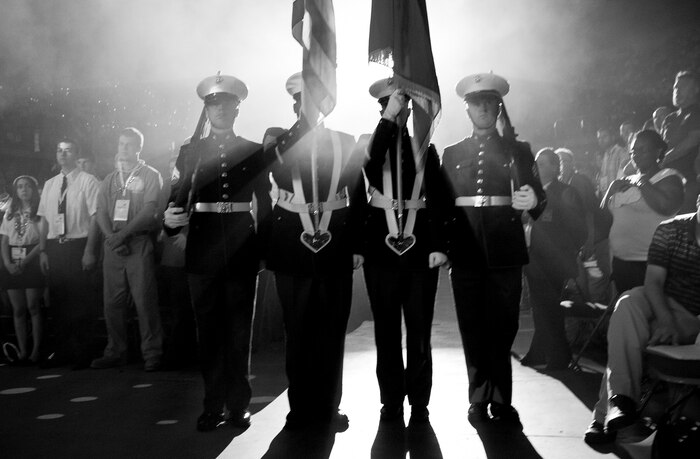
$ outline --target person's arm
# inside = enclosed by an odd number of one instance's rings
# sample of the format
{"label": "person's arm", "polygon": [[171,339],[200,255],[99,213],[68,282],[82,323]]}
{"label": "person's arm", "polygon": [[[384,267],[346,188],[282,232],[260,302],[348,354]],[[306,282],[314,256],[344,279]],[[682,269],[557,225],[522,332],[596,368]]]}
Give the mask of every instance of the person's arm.
{"label": "person's arm", "polygon": [[48,256],[46,252],[46,247],[48,231],[48,223],[45,217],[41,215],[41,219],[39,223],[39,247],[40,253],[39,257],[40,265],[41,270],[44,275],[47,275],[49,270],[49,260]]}
{"label": "person's arm", "polygon": [[667,151],[661,164],[662,166],[666,166],[670,163],[674,162],[681,158],[682,158],[691,153],[697,155],[700,144],[700,130],[695,130],[690,132],[686,138],[677,145]]}
{"label": "person's arm", "polygon": [[635,184],[639,189],[643,198],[652,210],[664,216],[671,216],[676,214],[680,208],[683,202],[684,194],[683,184],[680,178],[674,175],[665,178],[654,184],[646,180],[638,180]]}
{"label": "person's arm", "polygon": [[1,241],[1,247],[2,257],[3,263],[5,267],[10,274],[16,274],[19,268],[12,262],[10,254],[9,243],[9,239],[5,234],[0,235]]}
{"label": "person's arm", "polygon": [[97,208],[97,197],[99,190],[100,184],[94,176],[87,174],[88,178],[85,187],[86,206],[90,215],[88,235],[82,259],[82,264],[83,270],[90,270],[94,268],[96,263],[96,254],[98,249],[97,244],[99,240],[99,228],[95,217]]}
{"label": "person's arm", "polygon": [[619,192],[624,191],[629,188],[631,184],[628,180],[624,179],[616,179],[610,184],[601,201],[600,205],[600,209],[604,210],[608,208],[608,202],[611,197],[615,194]]}
{"label": "person's arm", "polygon": [[94,268],[96,263],[97,242],[99,239],[99,229],[96,221],[95,214],[90,215],[88,236],[82,259],[82,264],[83,270],[90,270]]}
{"label": "person's arm", "polygon": [[663,291],[667,273],[666,268],[658,265],[648,264],[644,284],[644,293],[652,308],[655,320],[658,324],[649,341],[649,345],[664,344],[668,344],[677,345],[679,341],[679,334],[668,304],[667,298]]}

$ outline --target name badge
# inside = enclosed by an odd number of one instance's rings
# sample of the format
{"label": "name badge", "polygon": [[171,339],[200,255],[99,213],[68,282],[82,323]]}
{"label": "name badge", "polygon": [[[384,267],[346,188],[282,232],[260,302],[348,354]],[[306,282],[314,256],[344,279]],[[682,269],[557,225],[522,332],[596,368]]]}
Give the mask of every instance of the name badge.
{"label": "name badge", "polygon": [[11,247],[11,258],[14,264],[20,261],[25,259],[27,255],[26,248],[27,247]]}
{"label": "name badge", "polygon": [[115,204],[114,219],[115,222],[123,222],[128,221],[128,216],[130,200],[126,199],[118,199]]}
{"label": "name badge", "polygon": [[56,215],[54,222],[54,226],[56,234],[61,235],[67,234],[66,233],[65,218],[65,214],[61,213],[60,213]]}

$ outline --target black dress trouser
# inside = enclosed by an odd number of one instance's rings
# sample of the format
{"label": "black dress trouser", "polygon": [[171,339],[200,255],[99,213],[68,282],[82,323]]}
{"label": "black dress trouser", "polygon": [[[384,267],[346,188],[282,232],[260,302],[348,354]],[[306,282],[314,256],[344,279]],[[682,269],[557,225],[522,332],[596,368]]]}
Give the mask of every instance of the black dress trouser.
{"label": "black dress trouser", "polygon": [[211,413],[220,413],[225,405],[232,413],[239,413],[248,407],[252,393],[248,378],[251,334],[256,288],[256,275],[235,275],[221,273],[217,275],[205,275],[188,273],[190,293],[196,321],[200,358],[200,363],[205,385],[204,410]]}
{"label": "black dress trouser", "polygon": [[511,404],[512,392],[511,347],[518,330],[520,297],[522,288],[520,267],[496,269],[465,267],[454,265],[450,273],[459,327],[466,359],[469,382],[469,403],[486,402],[494,402],[507,405]]}
{"label": "black dress trouser", "polygon": [[62,243],[55,239],[47,239],[46,250],[49,261],[48,282],[51,314],[53,318],[54,341],[53,347],[57,355],[56,360],[66,363],[86,364],[91,357],[92,345],[97,317],[97,294],[94,270],[86,271],[82,270],[82,258],[88,238],[72,239]]}
{"label": "black dress trouser", "polygon": [[283,310],[283,314],[286,336],[286,371],[289,383],[288,394],[291,415],[300,419],[313,419],[320,420],[332,416],[338,409],[342,395],[342,381],[345,335],[350,312],[352,289],[352,271],[320,277],[296,276],[275,272],[277,290]]}
{"label": "black dress trouser", "polygon": [[[407,394],[411,406],[428,406],[432,385],[432,357],[430,341],[435,299],[439,273],[439,269],[401,269],[397,267],[387,267],[365,263],[364,268],[365,278],[373,316],[377,358],[376,372],[380,389],[381,403],[387,405],[402,405]],[[402,311],[406,326],[407,363],[404,369],[402,345]]]}

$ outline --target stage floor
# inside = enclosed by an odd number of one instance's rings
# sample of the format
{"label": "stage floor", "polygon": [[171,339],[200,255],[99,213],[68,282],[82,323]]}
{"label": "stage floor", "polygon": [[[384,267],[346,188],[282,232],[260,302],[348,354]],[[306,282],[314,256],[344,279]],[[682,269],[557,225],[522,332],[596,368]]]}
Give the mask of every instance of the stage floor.
{"label": "stage floor", "polygon": [[[434,372],[429,424],[415,427],[392,424],[384,426],[379,423],[379,396],[375,375],[375,353],[372,321],[365,321],[347,336],[342,407],[351,420],[347,432],[332,434],[307,432],[287,433],[283,428],[288,408],[285,387],[283,347],[261,350],[253,355],[253,424],[245,433],[224,427],[210,433],[197,433],[193,425],[201,410],[202,382],[196,369],[171,372],[146,373],[136,364],[118,369],[73,371],[66,368],[51,369],[0,367],[0,458],[221,458],[242,459],[277,458],[492,458],[590,458],[607,457],[646,458],[650,456],[649,440],[640,444],[629,444],[596,451],[583,442],[582,435],[590,420],[590,412],[597,395],[601,368],[591,360],[583,359],[583,372],[564,371],[544,373],[522,366],[513,359],[514,405],[520,413],[523,429],[503,429],[492,423],[476,429],[467,422],[467,375],[447,277],[442,273],[433,329]],[[532,334],[531,318],[528,312],[522,312],[520,329],[513,348],[515,355],[527,351]]]}

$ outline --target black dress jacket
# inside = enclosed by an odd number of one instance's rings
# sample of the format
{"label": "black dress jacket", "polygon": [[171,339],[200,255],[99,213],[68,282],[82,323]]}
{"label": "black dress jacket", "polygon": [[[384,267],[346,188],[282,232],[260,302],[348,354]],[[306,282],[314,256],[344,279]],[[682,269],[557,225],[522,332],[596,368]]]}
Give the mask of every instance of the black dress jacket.
{"label": "black dress jacket", "polygon": [[[302,244],[300,237],[304,230],[298,213],[289,211],[276,204],[273,209],[266,252],[267,269],[286,274],[306,277],[332,275],[344,270],[352,270],[353,254],[361,254],[361,226],[366,198],[362,183],[362,155],[353,155],[355,140],[351,135],[334,131],[339,138],[342,155],[342,170],[338,186],[334,193],[341,192],[346,186],[350,206],[333,211],[328,229],[331,234],[331,241],[316,254]],[[306,204],[312,202],[311,157],[311,136],[307,136],[286,152],[282,161],[277,161],[271,168],[272,177],[277,187],[290,193],[294,193],[292,174],[294,166],[298,164]],[[331,135],[332,131],[323,127],[315,128],[317,139],[318,193],[320,202],[327,202],[334,161],[333,145]]]}
{"label": "black dress jacket", "polygon": [[[187,272],[199,274],[215,274],[225,272],[232,274],[255,274],[259,269],[261,247],[271,210],[270,183],[265,173],[274,152],[263,152],[260,145],[235,135],[210,135],[206,138],[182,146],[176,164],[180,177],[179,184],[192,183],[192,204],[197,203],[235,202],[242,203],[255,201],[256,212],[215,213],[211,212],[193,212],[190,218],[185,263]],[[174,185],[170,200],[175,203],[178,197],[179,187]],[[177,233],[179,229],[165,229],[169,235]]]}
{"label": "black dress jacket", "polygon": [[528,144],[504,139],[497,132],[483,137],[472,136],[446,148],[444,153],[442,168],[452,200],[451,217],[448,222],[448,256],[455,265],[474,268],[501,268],[522,266],[528,263],[528,253],[521,218],[521,211],[514,210],[510,205],[479,207],[459,207],[454,204],[454,199],[463,196],[510,196],[522,186],[527,184],[533,187],[538,204],[527,212],[536,219],[545,208],[546,200],[534,159]]}
{"label": "black dress jacket", "polygon": [[[412,232],[416,240],[416,245],[400,256],[386,245],[385,238],[389,233],[385,209],[368,206],[365,227],[365,262],[387,266],[404,266],[414,268],[428,268],[428,255],[433,252],[446,253],[447,249],[445,227],[444,223],[446,219],[444,200],[448,199],[444,191],[438,156],[435,147],[431,144],[425,154],[424,176],[420,197],[425,197],[426,207],[417,211],[415,227]],[[386,197],[383,181],[383,169],[389,152],[393,199],[397,199],[397,185],[396,150],[399,127],[394,123],[383,118],[378,124],[367,148],[368,157],[364,168],[366,177],[370,186],[376,189]],[[402,131],[402,160],[403,200],[411,200],[416,172],[415,161],[410,137],[405,127]],[[404,224],[408,216],[408,210],[404,210]]]}
{"label": "black dress jacket", "polygon": [[587,236],[587,230],[585,220],[585,210],[580,197],[575,189],[555,179],[546,189],[547,205],[538,219],[532,223],[530,250],[530,263],[529,268],[537,269],[545,277],[551,279],[565,279],[577,276],[577,255],[585,241]]}

